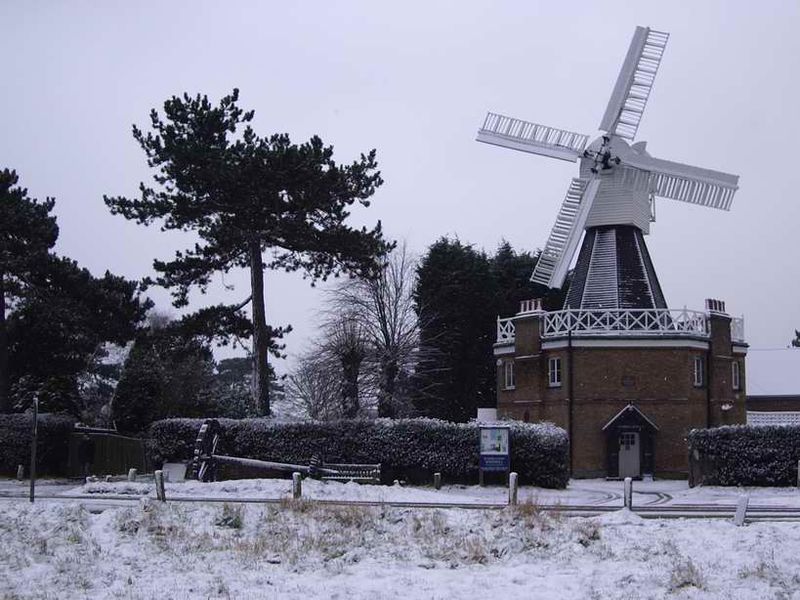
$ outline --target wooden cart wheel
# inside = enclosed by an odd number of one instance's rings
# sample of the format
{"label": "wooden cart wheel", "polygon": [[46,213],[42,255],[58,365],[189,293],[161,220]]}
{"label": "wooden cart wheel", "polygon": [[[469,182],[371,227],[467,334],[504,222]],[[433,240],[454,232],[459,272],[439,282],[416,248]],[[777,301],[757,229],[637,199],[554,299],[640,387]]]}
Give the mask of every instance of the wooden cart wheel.
{"label": "wooden cart wheel", "polygon": [[216,463],[214,456],[218,442],[221,428],[219,422],[215,419],[207,419],[200,428],[195,443],[191,467],[191,478],[196,480],[205,482],[214,481],[216,477]]}

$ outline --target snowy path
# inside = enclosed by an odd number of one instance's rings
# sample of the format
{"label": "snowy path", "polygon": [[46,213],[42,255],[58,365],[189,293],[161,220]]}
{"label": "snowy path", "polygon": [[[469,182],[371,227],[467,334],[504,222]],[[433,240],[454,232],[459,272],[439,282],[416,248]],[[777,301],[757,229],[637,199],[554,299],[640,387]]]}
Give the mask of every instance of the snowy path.
{"label": "snowy path", "polygon": [[[800,519],[800,491],[793,488],[728,488],[714,487],[689,489],[685,481],[654,481],[634,483],[633,507],[636,512],[647,517],[693,516],[730,517],[735,510],[739,497],[747,493],[750,498],[748,519]],[[322,482],[308,479],[303,482],[303,497],[325,503],[396,507],[498,509],[507,504],[507,490],[501,486],[487,487],[456,485],[443,487],[439,492],[429,487],[359,485],[354,483]],[[600,514],[622,508],[621,482],[598,480],[572,480],[566,490],[551,490],[529,487],[520,487],[519,502],[536,505],[543,510],[556,510],[566,514]],[[210,483],[184,482],[167,484],[167,498],[175,502],[209,502],[278,503],[291,496],[291,482],[287,480],[236,480]],[[147,480],[134,483],[122,482],[72,485],[62,482],[45,482],[37,487],[37,498],[44,499],[77,500],[92,506],[92,510],[138,501],[142,497],[155,497],[153,482]],[[0,481],[0,499],[26,498],[28,491],[27,482]]]}

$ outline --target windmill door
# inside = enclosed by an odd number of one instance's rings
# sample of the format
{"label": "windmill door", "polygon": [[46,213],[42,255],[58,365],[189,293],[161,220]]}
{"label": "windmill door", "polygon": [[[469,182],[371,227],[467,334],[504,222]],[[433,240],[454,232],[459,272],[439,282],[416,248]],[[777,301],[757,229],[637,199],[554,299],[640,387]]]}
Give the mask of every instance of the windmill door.
{"label": "windmill door", "polygon": [[632,477],[640,477],[641,473],[640,466],[640,437],[639,432],[624,431],[619,433],[619,478]]}

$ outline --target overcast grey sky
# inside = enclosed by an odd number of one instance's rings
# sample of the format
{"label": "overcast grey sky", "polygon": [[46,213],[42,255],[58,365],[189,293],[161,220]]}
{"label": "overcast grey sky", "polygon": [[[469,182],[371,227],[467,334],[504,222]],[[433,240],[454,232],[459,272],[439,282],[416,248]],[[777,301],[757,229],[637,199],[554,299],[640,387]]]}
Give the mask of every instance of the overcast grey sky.
{"label": "overcast grey sky", "polygon": [[[335,146],[338,160],[347,161],[375,146],[385,181],[370,208],[354,215],[367,224],[381,218],[388,236],[406,241],[417,254],[442,235],[455,235],[491,252],[504,237],[520,250],[543,246],[576,165],[480,144],[473,139],[487,109],[594,136],[636,24],[670,32],[670,39],[638,136],[654,156],[741,175],[740,188],[729,213],[666,200],[659,201],[648,244],[669,306],[702,309],[704,297],[724,298],[731,313],[745,316],[747,337],[753,348],[786,346],[799,322],[797,150],[800,98],[800,3],[794,1],[640,2],[221,2],[39,2],[6,0],[0,4],[0,52],[4,58],[0,100],[0,165],[15,168],[33,197],[55,196],[61,235],[56,249],[100,275],[105,269],[136,279],[150,273],[153,257],[168,258],[188,241],[184,236],[141,227],[109,214],[101,195],[134,195],[139,181],[150,178],[143,154],[130,135],[131,124],[148,125],[147,113],[173,94],[203,92],[215,99],[239,86],[242,106],[256,110],[255,127],[259,133],[288,132],[296,142],[317,134]],[[314,331],[314,314],[321,296],[297,275],[266,274],[268,321],[295,325],[286,350],[295,355]],[[234,293],[218,289],[198,302],[234,301],[247,296],[247,277],[231,274],[224,282],[238,286]],[[162,309],[170,309],[166,294],[156,291],[152,295]]]}

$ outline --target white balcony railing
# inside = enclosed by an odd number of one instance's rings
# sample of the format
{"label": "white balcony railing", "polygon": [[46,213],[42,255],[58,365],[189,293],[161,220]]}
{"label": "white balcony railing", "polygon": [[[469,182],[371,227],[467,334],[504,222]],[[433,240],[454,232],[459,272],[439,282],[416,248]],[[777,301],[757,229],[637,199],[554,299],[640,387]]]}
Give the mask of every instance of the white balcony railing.
{"label": "white balcony railing", "polygon": [[501,319],[498,316],[497,323],[497,344],[513,343],[515,339],[515,330],[513,317],[509,318]]}
{"label": "white balcony railing", "polygon": [[733,318],[731,321],[731,338],[733,342],[745,342],[745,335],[744,320],[743,316],[738,318]]}
{"label": "white balcony railing", "polygon": [[[570,331],[573,336],[635,336],[694,337],[707,338],[709,334],[708,315],[701,311],[661,309],[638,309],[618,310],[565,310],[544,313],[541,336],[545,339],[569,335]],[[497,319],[497,344],[512,344],[515,339],[515,328],[514,317]],[[731,322],[731,337],[734,342],[744,342],[744,318],[734,318]]]}
{"label": "white balcony railing", "polygon": [[693,336],[708,337],[708,323],[706,314],[700,311],[660,309],[634,309],[624,310],[615,310],[565,310],[546,313],[544,320],[543,337],[552,337],[566,335],[570,332],[574,335],[584,335]]}

